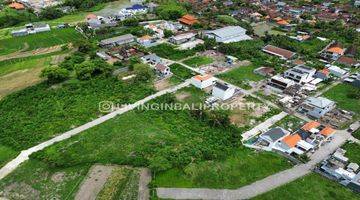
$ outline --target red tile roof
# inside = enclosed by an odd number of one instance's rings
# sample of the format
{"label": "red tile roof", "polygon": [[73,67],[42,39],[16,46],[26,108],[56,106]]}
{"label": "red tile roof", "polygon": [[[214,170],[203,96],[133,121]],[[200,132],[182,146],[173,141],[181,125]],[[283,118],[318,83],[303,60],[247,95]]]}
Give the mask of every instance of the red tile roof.
{"label": "red tile roof", "polygon": [[320,131],[320,134],[326,136],[327,137],[331,135],[336,131],[330,127],[325,127],[324,129]]}
{"label": "red tile roof", "polygon": [[268,45],[264,47],[263,50],[269,53],[281,56],[287,59],[288,59],[292,58],[295,54],[295,53],[288,50],[277,47],[270,45]]}

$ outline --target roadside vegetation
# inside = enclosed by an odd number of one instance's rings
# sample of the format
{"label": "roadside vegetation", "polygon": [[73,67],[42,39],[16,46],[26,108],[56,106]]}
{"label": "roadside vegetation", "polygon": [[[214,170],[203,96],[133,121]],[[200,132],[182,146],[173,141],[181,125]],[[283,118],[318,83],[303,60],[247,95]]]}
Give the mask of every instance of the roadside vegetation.
{"label": "roadside vegetation", "polygon": [[252,199],[257,200],[276,200],[280,197],[284,199],[291,200],[297,200],[301,199],[306,200],[316,200],[339,199],[359,199],[360,196],[349,189],[344,187],[338,183],[321,176],[322,175],[312,173],[312,174],[306,176],[298,179],[292,182]]}

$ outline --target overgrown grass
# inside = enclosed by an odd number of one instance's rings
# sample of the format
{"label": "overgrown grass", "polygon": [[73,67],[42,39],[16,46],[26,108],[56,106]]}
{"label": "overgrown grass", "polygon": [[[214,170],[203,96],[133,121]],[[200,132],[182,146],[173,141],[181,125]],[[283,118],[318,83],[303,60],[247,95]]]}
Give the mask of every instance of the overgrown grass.
{"label": "overgrown grass", "polygon": [[[277,155],[272,153],[258,153],[246,148],[242,148],[238,149],[235,149],[230,156],[223,160],[214,160],[191,164],[183,169],[174,169],[164,172],[155,174],[155,178],[152,183],[158,187],[168,187],[191,188],[209,188],[234,189],[251,183],[255,181],[266,177],[279,171],[284,170],[292,166],[289,162]],[[267,163],[265,165],[260,163]]]}
{"label": "overgrown grass", "polygon": [[345,110],[355,112],[357,116],[358,118],[360,114],[360,99],[358,98],[354,98],[350,95],[356,93],[360,91],[355,87],[349,84],[339,84],[324,93],[323,95],[328,98],[336,102],[338,107]]}
{"label": "overgrown grass", "polygon": [[75,166],[67,168],[57,168],[51,167],[42,162],[31,160],[26,162],[19,167],[12,173],[0,181],[0,190],[4,192],[6,187],[9,193],[5,193],[7,197],[12,197],[17,200],[19,196],[23,196],[27,199],[73,199],[82,181],[86,175],[90,165],[85,164],[80,166]]}
{"label": "overgrown grass", "polygon": [[256,74],[253,72],[256,67],[251,65],[249,66],[243,66],[233,69],[228,72],[218,75],[219,78],[238,86],[245,89],[251,89],[251,88],[248,83],[250,81],[259,81],[265,78],[261,76]]}
{"label": "overgrown grass", "polygon": [[190,56],[194,55],[195,51],[196,50],[181,50],[175,49],[175,46],[169,44],[165,44],[165,43],[150,48],[151,51],[161,57],[173,60],[180,60]]}
{"label": "overgrown grass", "polygon": [[211,64],[214,60],[212,58],[204,56],[195,56],[197,57],[190,58],[184,61],[183,62],[183,63],[192,67],[199,67],[203,65]]}
{"label": "overgrown grass", "polygon": [[49,32],[40,33],[32,35],[25,36],[19,37],[14,37],[6,39],[0,40],[0,55],[4,55],[12,53],[18,51],[22,50],[26,51],[58,45],[76,41],[83,37],[82,35],[72,28],[68,28],[66,29],[53,29]]}
{"label": "overgrown grass", "polygon": [[275,200],[279,199],[296,200],[317,200],[340,199],[359,199],[360,197],[359,195],[355,193],[339,184],[317,174],[311,174],[287,184],[257,197],[253,198],[255,200]]}
{"label": "overgrown grass", "polygon": [[179,64],[175,63],[176,64],[173,64],[169,66],[171,71],[174,75],[175,76],[180,79],[183,80],[189,79],[190,78],[196,74],[196,73]]}
{"label": "overgrown grass", "polygon": [[153,93],[154,89],[148,83],[125,83],[112,77],[106,78],[100,77],[87,81],[82,81],[72,80],[61,85],[52,86],[42,83],[37,85],[12,94],[6,97],[0,101],[0,137],[1,144],[20,150],[33,146],[44,140],[83,124],[96,118],[101,114],[98,108],[99,102],[107,100],[122,104],[125,103],[131,103],[143,98]]}

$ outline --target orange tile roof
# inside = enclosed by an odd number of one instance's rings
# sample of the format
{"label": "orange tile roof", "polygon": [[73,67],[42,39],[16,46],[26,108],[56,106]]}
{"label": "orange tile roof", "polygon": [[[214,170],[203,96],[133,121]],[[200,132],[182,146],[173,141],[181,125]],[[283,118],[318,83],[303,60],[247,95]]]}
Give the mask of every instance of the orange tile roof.
{"label": "orange tile roof", "polygon": [[285,20],[279,20],[278,22],[277,20],[277,24],[282,25],[288,25],[289,23]]}
{"label": "orange tile roof", "polygon": [[86,17],[87,20],[93,19],[97,19],[97,15],[90,13],[92,14],[88,14]]}
{"label": "orange tile roof", "polygon": [[312,121],[307,123],[301,128],[306,131],[310,131],[311,129],[316,128],[320,126],[320,123],[316,121]]}
{"label": "orange tile roof", "polygon": [[329,52],[339,54],[341,55],[344,54],[345,50],[339,47],[332,47],[326,50]]}
{"label": "orange tile roof", "polygon": [[193,78],[199,81],[204,81],[209,79],[212,78],[212,75],[198,75]]}
{"label": "orange tile roof", "polygon": [[181,18],[178,20],[182,23],[188,25],[193,25],[199,21],[193,16],[188,14],[186,15],[185,15]]}
{"label": "orange tile roof", "polygon": [[140,39],[143,40],[150,40],[151,38],[151,36],[147,35],[142,36]]}
{"label": "orange tile roof", "polygon": [[330,70],[327,68],[325,68],[321,70],[321,74],[322,73],[327,76],[328,74],[329,76]]}
{"label": "orange tile roof", "polygon": [[23,4],[15,2],[14,2],[10,4],[9,3],[9,7],[14,9],[19,10],[25,9],[25,6]]}
{"label": "orange tile roof", "polygon": [[301,139],[300,135],[298,134],[293,134],[295,135],[290,135],[285,137],[282,141],[286,144],[291,148],[296,146],[296,145]]}
{"label": "orange tile roof", "polygon": [[322,130],[320,132],[321,135],[328,136],[332,135],[335,131],[335,130],[330,127],[326,126],[328,127],[326,127]]}

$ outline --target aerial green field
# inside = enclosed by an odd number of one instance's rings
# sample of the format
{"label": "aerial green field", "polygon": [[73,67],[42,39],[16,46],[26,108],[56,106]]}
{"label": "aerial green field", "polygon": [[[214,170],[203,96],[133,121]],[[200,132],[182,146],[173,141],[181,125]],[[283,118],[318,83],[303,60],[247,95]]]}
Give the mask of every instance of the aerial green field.
{"label": "aerial green field", "polygon": [[[285,159],[273,153],[256,152],[244,147],[243,148],[235,149],[230,156],[222,160],[214,160],[191,164],[182,169],[173,169],[156,174],[152,183],[158,187],[192,188],[204,188],[235,189],[266,177],[280,171],[290,168],[292,165]],[[268,163],[266,164],[260,164],[262,163]]]}
{"label": "aerial green field", "polygon": [[250,89],[250,86],[248,85],[248,81],[259,81],[264,79],[265,78],[261,76],[256,74],[253,72],[257,67],[251,65],[249,66],[244,66],[238,67],[227,72],[222,74],[218,75],[219,78],[224,80],[232,84],[236,85],[245,89]]}
{"label": "aerial green field", "polygon": [[12,53],[19,51],[28,51],[40,48],[44,48],[76,41],[81,39],[82,35],[72,28],[68,28],[66,29],[53,29],[49,32],[40,33],[32,35],[18,37],[14,37],[0,40],[0,55],[4,55]]}
{"label": "aerial green field", "polygon": [[355,97],[354,95],[359,93],[359,89],[349,84],[342,83],[342,84],[337,85],[324,93],[324,96],[336,102],[338,107],[339,107],[344,110],[356,112],[358,118],[360,114],[360,99]]}
{"label": "aerial green field", "polygon": [[345,199],[352,200],[359,199],[360,195],[357,194],[339,184],[317,174],[313,173],[304,177],[287,184],[257,197],[253,198],[255,200],[276,200],[280,199],[293,200],[327,200],[332,199],[336,200]]}
{"label": "aerial green field", "polygon": [[169,66],[171,71],[174,75],[176,77],[181,80],[185,80],[190,78],[195,75],[195,72],[192,71],[179,64],[175,63],[176,64],[173,64]]}
{"label": "aerial green field", "polygon": [[21,150],[35,145],[58,134],[97,118],[101,114],[98,108],[99,102],[107,100],[117,103],[131,103],[143,98],[155,92],[152,85],[148,83],[126,83],[111,77],[106,78],[100,77],[87,81],[71,80],[60,85],[50,86],[45,82],[14,93],[7,96],[0,101],[0,132],[1,144],[17,150]]}
{"label": "aerial green field", "polygon": [[190,58],[184,61],[183,62],[183,63],[192,67],[199,67],[203,65],[211,64],[214,60],[212,58],[204,56],[195,56],[197,57]]}

